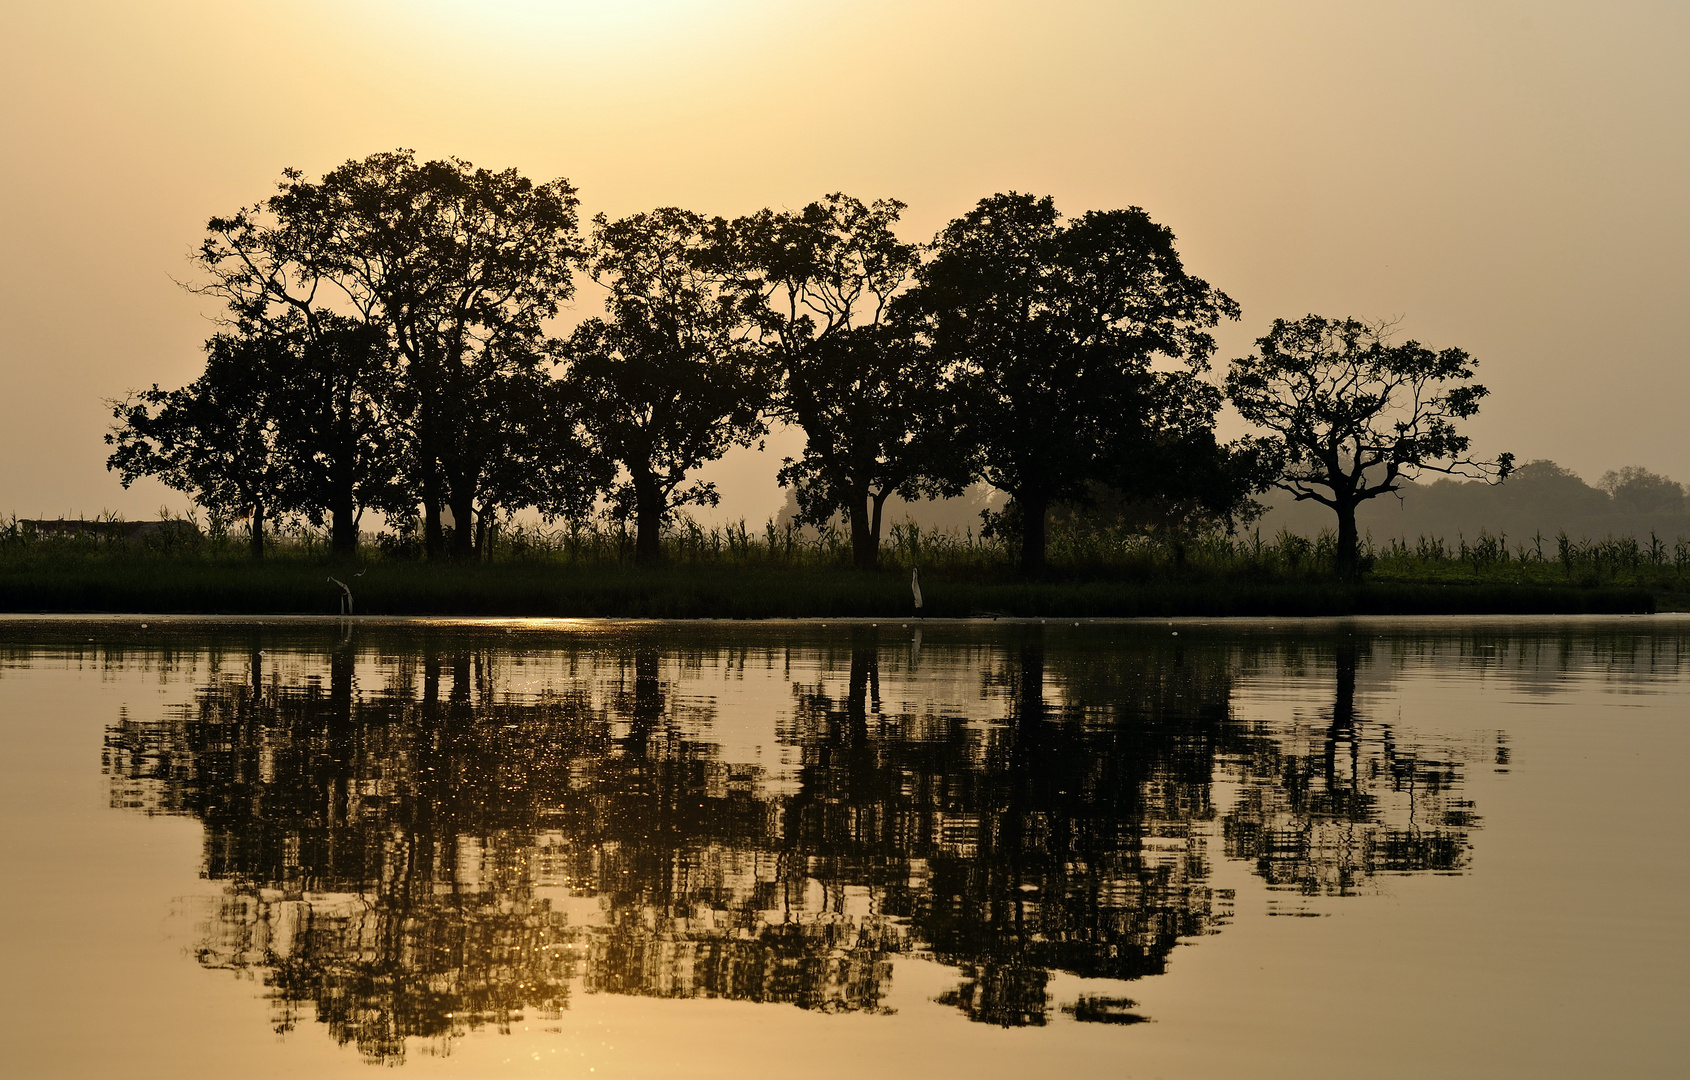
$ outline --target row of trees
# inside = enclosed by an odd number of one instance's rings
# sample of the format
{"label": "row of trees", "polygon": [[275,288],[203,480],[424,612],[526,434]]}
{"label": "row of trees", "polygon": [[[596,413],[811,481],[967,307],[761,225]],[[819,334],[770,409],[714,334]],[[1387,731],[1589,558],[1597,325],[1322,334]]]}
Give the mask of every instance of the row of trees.
{"label": "row of trees", "polygon": [[[885,499],[947,496],[982,478],[1011,497],[1025,570],[1041,568],[1049,508],[1102,487],[1181,522],[1231,522],[1270,481],[1333,505],[1353,540],[1354,505],[1422,466],[1462,468],[1467,444],[1451,423],[1473,413],[1484,388],[1426,389],[1472,376],[1466,354],[1389,345],[1377,327],[1319,319],[1275,324],[1258,357],[1235,364],[1226,387],[1244,415],[1272,433],[1223,447],[1213,431],[1223,392],[1203,379],[1216,349],[1213,327],[1240,314],[1235,301],[1183,268],[1171,232],[1136,207],[1063,219],[1048,196],[991,195],[922,247],[896,237],[902,203],[831,195],[796,211],[766,210],[731,221],[668,207],[611,221],[600,214],[583,240],[574,188],[397,151],[347,163],[314,182],[289,170],[272,198],[212,222],[195,258],[203,277],[195,288],[226,305],[225,328],[208,341],[205,373],[181,390],[149,389],[115,403],[109,463],[126,484],[154,475],[227,519],[250,518],[254,555],[262,555],[265,519],[287,513],[329,525],[337,552],[354,553],[364,510],[420,522],[427,556],[473,558],[498,515],[531,506],[549,517],[582,517],[599,505],[636,524],[636,556],[655,559],[662,523],[682,507],[718,501],[698,470],[733,447],[756,444],[776,420],[802,428],[807,446],[779,470],[808,521],[848,517],[856,566],[876,566]],[[604,313],[561,335],[549,332],[580,271],[605,291]],[[1351,367],[1312,379],[1316,364]]]}

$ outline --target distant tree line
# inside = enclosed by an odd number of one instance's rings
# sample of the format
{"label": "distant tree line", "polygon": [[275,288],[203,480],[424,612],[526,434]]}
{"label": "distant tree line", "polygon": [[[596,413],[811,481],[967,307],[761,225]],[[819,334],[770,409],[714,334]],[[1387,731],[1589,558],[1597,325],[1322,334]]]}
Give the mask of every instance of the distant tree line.
{"label": "distant tree line", "polygon": [[[327,526],[338,554],[356,553],[361,515],[371,509],[417,531],[427,558],[477,558],[499,518],[521,508],[576,521],[600,507],[635,526],[637,559],[656,559],[663,525],[685,506],[716,506],[717,491],[697,473],[733,447],[757,444],[776,420],[802,429],[806,448],[778,471],[806,521],[849,520],[855,566],[877,566],[885,502],[954,495],[981,479],[1009,497],[989,526],[1015,532],[1025,571],[1041,570],[1052,507],[1097,501],[1150,508],[1186,526],[1231,526],[1272,483],[1337,513],[1341,566],[1354,567],[1356,506],[1429,468],[1497,479],[1511,463],[1475,461],[1454,422],[1472,416],[1482,395],[1465,352],[1390,344],[1387,327],[1315,317],[1275,324],[1255,356],[1234,362],[1224,393],[1264,433],[1223,446],[1213,430],[1224,390],[1207,380],[1219,321],[1240,317],[1236,302],[1183,267],[1171,232],[1136,207],[1063,218],[1049,196],[990,195],[923,246],[896,237],[903,203],[832,194],[797,210],[765,210],[733,220],[666,207],[614,220],[598,214],[583,237],[574,187],[395,151],[348,162],[314,181],[290,169],[271,198],[211,221],[196,255],[200,291],[226,306],[200,378],[176,391],[151,387],[114,402],[108,464],[126,484],[150,475],[189,495],[222,521],[248,520],[254,557],[263,555],[267,524],[284,515]],[[583,273],[606,292],[604,312],[559,335],[550,329]]]}
{"label": "distant tree line", "polygon": [[[1379,499],[1360,513],[1357,523],[1379,543],[1395,538],[1442,537],[1454,546],[1460,536],[1472,543],[1482,532],[1494,537],[1506,535],[1510,547],[1534,548],[1540,536],[1547,551],[1554,551],[1558,534],[1565,533],[1574,540],[1633,536],[1646,542],[1652,532],[1666,544],[1690,535],[1690,501],[1682,483],[1637,465],[1607,472],[1592,483],[1553,461],[1535,460],[1520,465],[1502,486],[1443,478],[1435,482],[1404,485],[1394,498]],[[1330,515],[1292,504],[1288,498],[1269,498],[1267,514],[1259,521],[1264,534],[1284,530],[1307,535],[1331,526]]]}

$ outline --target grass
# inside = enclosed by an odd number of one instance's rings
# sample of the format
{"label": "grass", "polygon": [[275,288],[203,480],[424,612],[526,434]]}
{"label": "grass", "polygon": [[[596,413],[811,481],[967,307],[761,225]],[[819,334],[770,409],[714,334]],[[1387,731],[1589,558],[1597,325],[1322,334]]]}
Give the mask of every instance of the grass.
{"label": "grass", "polygon": [[849,570],[849,542],[835,530],[704,528],[684,519],[665,539],[665,560],[654,567],[632,565],[632,538],[621,528],[511,529],[495,532],[486,561],[471,564],[425,563],[400,539],[385,535],[367,546],[355,565],[334,562],[322,534],[297,526],[280,534],[262,564],[246,558],[244,538],[176,528],[128,542],[103,535],[44,538],[0,525],[0,610],[12,612],[336,613],[341,594],[330,575],[351,582],[358,614],[690,618],[854,617],[907,618],[914,614],[908,569],[920,566],[927,617],[1078,617],[1396,614],[1616,613],[1685,608],[1690,597],[1690,544],[1620,540],[1510,544],[1505,537],[1368,544],[1369,573],[1360,584],[1332,577],[1332,536],[1152,537],[1122,532],[1053,530],[1049,574],[1033,581],[1014,573],[1014,548],[1000,540],[893,524],[883,550],[884,570],[868,574]]}

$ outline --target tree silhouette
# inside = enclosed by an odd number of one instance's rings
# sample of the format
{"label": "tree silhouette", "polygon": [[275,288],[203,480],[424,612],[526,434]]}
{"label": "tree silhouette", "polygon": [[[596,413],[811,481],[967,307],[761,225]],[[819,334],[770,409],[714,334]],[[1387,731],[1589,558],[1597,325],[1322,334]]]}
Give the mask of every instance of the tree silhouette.
{"label": "tree silhouette", "polygon": [[842,509],[850,522],[854,565],[865,570],[877,567],[884,501],[896,490],[904,499],[957,495],[971,478],[967,455],[960,453],[955,434],[957,400],[943,363],[920,339],[910,320],[895,318],[894,299],[919,265],[919,247],[899,241],[892,231],[905,204],[883,199],[869,205],[837,192],[794,212],[761,211],[732,225],[740,264],[763,299],[756,316],[766,345],[780,372],[775,411],[804,429],[807,439],[801,459],[787,459],[779,475],[781,486],[794,486],[802,518],[820,525]]}
{"label": "tree silhouette", "polygon": [[390,504],[395,486],[398,449],[393,429],[396,368],[383,337],[365,323],[331,314],[292,312],[266,326],[250,323],[208,341],[205,373],[192,385],[168,394],[155,387],[114,405],[115,428],[105,441],[116,447],[106,465],[119,471],[125,487],[142,475],[152,475],[189,495],[220,517],[251,517],[254,557],[261,556],[265,523],[275,513],[298,513],[317,524],[330,520],[333,550],[344,557],[356,552],[359,517],[366,506]]}
{"label": "tree silhouette", "polygon": [[608,290],[607,318],[589,318],[570,337],[568,381],[580,396],[586,432],[603,456],[623,466],[629,478],[612,491],[614,512],[636,518],[636,559],[646,563],[658,558],[661,526],[677,508],[688,505],[716,505],[719,499],[712,482],[687,482],[689,476],[733,447],[751,445],[766,429],[761,413],[768,390],[747,340],[746,299],[727,263],[723,240],[726,223],[676,208],[663,208],[614,221],[597,216],[586,265],[594,280]]}
{"label": "tree silhouette", "polygon": [[582,520],[589,516],[599,495],[615,477],[615,464],[597,451],[586,428],[579,388],[537,370],[495,384],[496,395],[489,400],[487,434],[490,447],[483,475],[477,525],[476,550],[486,551],[485,536],[501,512],[532,506],[550,521],[559,518]]}
{"label": "tree silhouette", "polygon": [[1500,482],[1512,469],[1513,455],[1504,453],[1491,463],[1469,456],[1470,441],[1455,424],[1476,414],[1487,388],[1471,382],[1477,362],[1456,347],[1435,352],[1414,341],[1389,344],[1390,325],[1309,315],[1297,321],[1275,320],[1269,333],[1256,341],[1258,353],[1234,361],[1226,379],[1226,394],[1244,419],[1271,432],[1261,444],[1280,463],[1276,485],[1300,500],[1313,500],[1332,509],[1338,518],[1336,562],[1340,575],[1353,576],[1360,572],[1356,506],[1391,491],[1428,470]]}
{"label": "tree silhouette", "polygon": [[263,558],[265,529],[270,515],[284,507],[297,487],[297,455],[280,422],[286,406],[288,347],[275,338],[219,334],[206,342],[207,362],[203,374],[190,385],[174,391],[162,391],[157,385],[111,404],[114,424],[104,441],[114,448],[105,462],[107,469],[117,471],[125,488],[142,476],[153,476],[171,488],[184,492],[218,518],[249,519],[251,557]]}
{"label": "tree silhouette", "polygon": [[498,438],[506,419],[495,405],[533,374],[543,359],[541,326],[573,292],[571,265],[578,252],[575,189],[564,179],[537,185],[513,169],[495,173],[456,159],[418,163],[410,151],[400,150],[345,163],[314,182],[288,169],[275,196],[228,217],[212,218],[197,259],[211,279],[201,290],[225,299],[239,320],[266,325],[293,311],[311,319],[322,309],[341,304],[357,317],[382,328],[402,362],[412,410],[406,426],[417,485],[412,495],[424,506],[425,545],[431,558],[445,553],[441,509],[450,506],[455,525],[453,555],[465,558],[474,552],[475,519],[488,475],[509,447]]}
{"label": "tree silhouette", "polygon": [[398,487],[398,462],[401,451],[396,415],[401,407],[397,392],[398,366],[384,334],[368,324],[332,314],[318,316],[315,333],[306,328],[306,318],[295,314],[282,319],[278,331],[267,335],[278,385],[268,398],[293,467],[288,508],[302,512],[315,524],[330,521],[332,549],[339,555],[352,556],[357,550],[360,516],[365,507],[394,505]]}
{"label": "tree silhouette", "polygon": [[[981,476],[1012,497],[1020,513],[1022,569],[1034,573],[1044,566],[1047,510],[1057,500],[1084,498],[1088,481],[1125,479],[1140,490],[1160,490],[1167,470],[1134,467],[1154,449],[1180,446],[1188,431],[1207,428],[1219,401],[1198,377],[1216,347],[1209,329],[1239,311],[1234,301],[1183,269],[1168,228],[1155,224],[1141,208],[1092,213],[1064,224],[1051,198],[1009,193],[989,197],[945,228],[935,241],[936,257],[922,269],[913,305],[926,313],[935,349],[946,362],[957,364],[966,418],[964,431],[978,451]],[[1156,359],[1177,361],[1178,370],[1154,369]]]}

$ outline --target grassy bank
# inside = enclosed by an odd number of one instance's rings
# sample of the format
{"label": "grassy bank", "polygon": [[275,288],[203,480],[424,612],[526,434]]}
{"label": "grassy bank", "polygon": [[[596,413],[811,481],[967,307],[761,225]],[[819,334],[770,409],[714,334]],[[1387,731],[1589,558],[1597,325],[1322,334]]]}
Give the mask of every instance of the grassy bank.
{"label": "grassy bank", "polygon": [[893,524],[883,549],[883,572],[850,571],[848,541],[836,531],[705,529],[684,520],[665,537],[665,561],[651,568],[632,565],[632,538],[617,528],[499,531],[481,561],[469,564],[429,563],[392,537],[375,538],[351,565],[331,560],[323,535],[299,527],[278,537],[262,564],[247,559],[242,536],[202,534],[196,527],[162,530],[138,541],[95,535],[43,538],[0,526],[0,611],[267,614],[337,613],[341,594],[330,575],[351,582],[358,614],[685,618],[908,617],[914,614],[908,571],[921,568],[926,616],[1098,617],[1259,615],[1612,613],[1690,609],[1690,542],[1535,539],[1526,545],[1488,536],[1366,546],[1369,573],[1360,585],[1333,579],[1331,536],[1149,537],[1122,531],[1053,528],[1048,576],[1028,581],[1014,571],[1016,551],[1003,540]]}
{"label": "grassy bank", "polygon": [[[867,574],[839,568],[669,565],[652,568],[535,561],[459,566],[394,562],[368,565],[358,577],[316,561],[276,560],[263,564],[158,559],[65,561],[30,567],[0,564],[0,610],[12,612],[120,612],[254,614],[337,612],[341,594],[328,575],[350,578],[358,614],[686,618],[857,617],[906,618],[915,613],[907,575],[899,569]],[[1452,583],[1372,580],[1354,586],[1316,577],[1260,579],[1192,574],[1141,579],[1107,578],[1024,581],[1005,571],[997,575],[923,575],[924,614],[933,617],[1073,617],[1509,613],[1611,613],[1655,610],[1654,594],[1645,589],[1504,582]]]}

